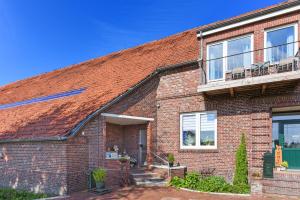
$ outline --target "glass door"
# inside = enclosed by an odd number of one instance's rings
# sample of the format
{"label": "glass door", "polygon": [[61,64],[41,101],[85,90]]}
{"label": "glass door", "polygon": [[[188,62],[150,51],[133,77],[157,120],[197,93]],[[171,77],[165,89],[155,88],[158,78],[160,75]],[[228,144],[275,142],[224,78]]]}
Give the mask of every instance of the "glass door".
{"label": "glass door", "polygon": [[291,169],[300,169],[300,121],[294,121],[290,120],[292,121],[285,121],[281,123],[280,124],[280,132],[283,133],[279,135],[279,142],[282,146],[283,160],[288,162],[290,170]]}

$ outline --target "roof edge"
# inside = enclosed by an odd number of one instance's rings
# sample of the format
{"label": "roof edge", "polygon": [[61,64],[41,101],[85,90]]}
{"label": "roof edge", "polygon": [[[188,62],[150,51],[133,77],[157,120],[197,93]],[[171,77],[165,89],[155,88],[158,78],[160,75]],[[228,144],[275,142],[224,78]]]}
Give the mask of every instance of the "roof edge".
{"label": "roof edge", "polygon": [[238,17],[231,19],[225,20],[218,23],[206,26],[197,30],[197,34],[200,34],[201,32],[205,32],[220,28],[227,26],[244,21],[252,19],[258,17],[268,14],[285,9],[300,5],[300,1],[290,1],[292,2],[287,2],[283,4],[279,4],[278,6],[274,5],[275,7],[265,9],[265,10],[258,11],[254,13],[250,13],[250,14],[244,16]]}
{"label": "roof edge", "polygon": [[64,136],[59,136],[47,137],[28,139],[13,139],[1,140],[0,138],[0,144],[3,143],[10,143],[31,142],[37,142],[58,141],[65,141],[70,138],[76,136],[79,131],[91,120],[105,110],[114,104],[118,102],[133,92],[149,80],[151,79],[162,72],[182,67],[193,65],[198,63],[198,60],[192,60],[188,61],[172,65],[164,66],[162,66],[158,68],[145,78],[132,87],[130,88],[126,91],[105,104],[97,110],[93,112],[80,122],[70,131]]}

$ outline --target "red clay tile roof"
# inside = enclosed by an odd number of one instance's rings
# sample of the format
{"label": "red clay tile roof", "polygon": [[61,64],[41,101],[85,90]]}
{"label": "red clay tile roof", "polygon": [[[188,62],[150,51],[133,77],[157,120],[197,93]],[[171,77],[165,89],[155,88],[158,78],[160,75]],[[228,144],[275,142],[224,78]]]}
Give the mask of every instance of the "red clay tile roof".
{"label": "red clay tile roof", "polygon": [[[0,140],[44,138],[67,135],[75,126],[89,115],[110,101],[123,93],[145,78],[159,67],[162,67],[198,59],[199,46],[196,35],[196,29],[192,29],[169,37],[140,46],[115,53],[65,68],[0,87],[0,105],[11,103],[54,94],[75,89],[86,88],[86,91],[78,95],[35,104],[0,110]],[[262,9],[253,12],[263,11]],[[268,9],[275,6],[264,8]]]}
{"label": "red clay tile roof", "polygon": [[86,91],[81,94],[69,97],[28,105],[12,108],[0,110],[0,140],[17,139],[40,138],[65,135],[87,116],[114,98],[125,92],[128,88],[132,87],[149,75],[159,67],[175,64],[197,59],[198,45],[196,35],[196,30],[190,30],[185,32],[143,45],[75,65],[14,83],[0,88],[0,105],[54,94],[75,89],[86,88]]}

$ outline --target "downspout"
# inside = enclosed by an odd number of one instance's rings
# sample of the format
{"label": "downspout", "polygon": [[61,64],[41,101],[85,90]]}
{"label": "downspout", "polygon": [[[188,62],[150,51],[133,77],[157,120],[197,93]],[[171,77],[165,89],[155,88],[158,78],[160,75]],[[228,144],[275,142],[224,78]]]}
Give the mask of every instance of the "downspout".
{"label": "downspout", "polygon": [[197,35],[198,39],[200,42],[199,57],[198,62],[199,66],[201,69],[201,78],[200,83],[202,84],[206,84],[206,72],[203,61],[203,32],[201,31],[199,31]]}

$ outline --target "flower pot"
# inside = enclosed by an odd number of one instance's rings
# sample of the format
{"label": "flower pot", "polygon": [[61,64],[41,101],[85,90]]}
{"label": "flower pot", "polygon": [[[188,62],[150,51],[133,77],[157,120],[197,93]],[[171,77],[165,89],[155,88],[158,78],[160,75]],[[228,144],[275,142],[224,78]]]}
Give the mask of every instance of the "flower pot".
{"label": "flower pot", "polygon": [[173,167],[174,163],[169,163],[169,167]]}
{"label": "flower pot", "polygon": [[100,190],[105,188],[105,186],[104,182],[96,182],[96,190]]}
{"label": "flower pot", "polygon": [[286,171],[286,167],[280,167],[280,171]]}

